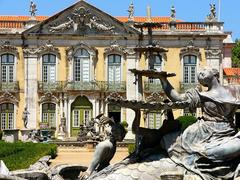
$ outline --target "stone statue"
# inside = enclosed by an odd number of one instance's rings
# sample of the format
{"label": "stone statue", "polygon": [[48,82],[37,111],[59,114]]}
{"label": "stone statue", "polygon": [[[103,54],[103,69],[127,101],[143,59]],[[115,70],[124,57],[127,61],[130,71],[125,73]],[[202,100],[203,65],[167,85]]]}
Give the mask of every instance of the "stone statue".
{"label": "stone statue", "polygon": [[[159,144],[160,148],[156,148],[147,156],[143,157],[137,161],[132,162],[130,157],[121,162],[104,169],[88,179],[103,179],[107,180],[114,179],[144,179],[158,179],[166,176],[166,172],[176,172],[173,177],[187,176],[191,175],[199,179],[209,180],[228,179],[236,179],[240,177],[240,132],[237,131],[234,115],[240,104],[240,87],[235,85],[225,87],[220,84],[218,71],[214,69],[203,69],[198,74],[198,82],[208,90],[201,92],[197,89],[191,89],[180,95],[173,87],[168,80],[166,76],[162,75],[160,79],[164,92],[172,102],[170,103],[177,105],[182,102],[188,102],[188,106],[183,106],[182,108],[188,107],[192,112],[197,108],[202,108],[203,116],[198,118],[197,122],[189,126],[183,131],[168,132],[163,135]],[[149,109],[153,104],[147,104]],[[140,104],[136,102],[136,108]],[[147,103],[143,103],[144,107]],[[160,107],[158,104],[156,107]]]}
{"label": "stone statue", "polygon": [[106,124],[108,123],[111,127],[111,133],[108,139],[99,143],[96,147],[96,149],[94,153],[93,159],[90,165],[86,171],[81,174],[80,175],[80,179],[86,179],[95,172],[99,172],[100,171],[108,166],[109,166],[110,162],[114,155],[116,151],[116,142],[119,141],[119,142],[123,140],[127,132],[123,126],[119,123],[115,123],[115,121],[111,118],[106,117],[102,115],[103,116],[99,117],[100,121],[102,124]]}
{"label": "stone statue", "polygon": [[32,1],[31,0],[30,6],[30,10],[29,11],[32,17],[35,17],[36,15],[37,8],[36,4]]}
{"label": "stone statue", "polygon": [[25,107],[23,113],[22,118],[24,123],[24,127],[27,128],[28,120],[28,115],[30,114],[27,109],[27,107]]}
{"label": "stone statue", "polygon": [[174,6],[172,6],[171,9],[171,13],[170,17],[171,21],[176,21],[176,11]]}
{"label": "stone statue", "polygon": [[207,21],[216,21],[217,20],[216,15],[216,8],[215,4],[210,4],[210,13],[207,17]]}
{"label": "stone statue", "polygon": [[130,5],[129,4],[128,13],[129,13],[128,18],[129,21],[133,21],[134,15],[134,5],[132,1]]}

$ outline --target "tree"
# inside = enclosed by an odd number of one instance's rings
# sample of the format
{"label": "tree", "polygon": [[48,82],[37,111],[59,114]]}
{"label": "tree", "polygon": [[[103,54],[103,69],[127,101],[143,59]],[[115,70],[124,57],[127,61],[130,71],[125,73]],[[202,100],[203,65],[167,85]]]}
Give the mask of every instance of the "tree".
{"label": "tree", "polygon": [[240,40],[236,39],[235,44],[232,50],[232,66],[235,67],[240,67]]}

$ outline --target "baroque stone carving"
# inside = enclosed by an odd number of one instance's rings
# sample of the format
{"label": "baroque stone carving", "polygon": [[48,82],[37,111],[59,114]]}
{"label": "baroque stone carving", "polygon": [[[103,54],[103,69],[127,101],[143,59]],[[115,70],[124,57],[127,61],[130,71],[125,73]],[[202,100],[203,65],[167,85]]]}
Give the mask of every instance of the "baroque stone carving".
{"label": "baroque stone carving", "polygon": [[58,98],[50,92],[45,93],[43,96],[42,95],[39,101],[39,103],[49,102],[53,102],[57,104],[60,102],[59,98]]}
{"label": "baroque stone carving", "polygon": [[87,27],[91,29],[95,29],[101,31],[110,31],[114,29],[115,27],[105,23],[101,23],[103,22],[101,18],[99,17],[94,16],[90,11],[84,7],[80,7],[76,9],[75,9],[70,16],[67,17],[68,20],[57,25],[52,25],[49,29],[49,31],[53,33],[67,31],[65,30],[73,29],[74,31],[74,32],[80,29],[83,29]]}
{"label": "baroque stone carving", "polygon": [[206,57],[210,59],[211,58],[220,58],[222,53],[222,50],[218,49],[209,49],[211,50],[207,50],[205,51]]}
{"label": "baroque stone carving", "polygon": [[49,41],[44,45],[43,45],[38,48],[27,48],[23,49],[23,52],[27,54],[38,54],[36,55],[40,54],[47,53],[51,52],[59,55],[59,49],[55,47],[51,41]]}
{"label": "baroque stone carving", "polygon": [[161,94],[158,92],[153,92],[153,93],[149,95],[146,99],[146,102],[163,102],[164,98],[163,98],[162,94]]}
{"label": "baroque stone carving", "polygon": [[0,51],[3,52],[8,52],[16,54],[18,54],[17,47],[12,45],[11,45],[9,41],[4,41],[2,45],[0,47]]}
{"label": "baroque stone carving", "polygon": [[1,103],[8,102],[15,104],[18,104],[19,100],[16,98],[18,97],[16,97],[9,92],[8,93],[7,91],[3,93],[0,97],[0,101]]}
{"label": "baroque stone carving", "polygon": [[185,55],[186,54],[192,54],[197,55],[200,59],[201,55],[199,48],[194,46],[193,40],[190,40],[187,45],[187,46],[181,49],[180,51],[180,55],[181,57]]}
{"label": "baroque stone carving", "polygon": [[67,48],[66,51],[67,57],[70,62],[73,58],[75,53],[78,49],[79,49],[83,48],[87,50],[90,54],[94,60],[95,59],[96,59],[98,51],[96,48],[92,47],[90,47],[84,44],[85,43],[80,43],[80,44]]}
{"label": "baroque stone carving", "polygon": [[118,52],[118,53],[126,55],[124,54],[128,53],[128,50],[125,48],[121,46],[116,42],[118,41],[115,41],[111,42],[111,43],[110,47],[105,48],[104,53],[104,55]]}

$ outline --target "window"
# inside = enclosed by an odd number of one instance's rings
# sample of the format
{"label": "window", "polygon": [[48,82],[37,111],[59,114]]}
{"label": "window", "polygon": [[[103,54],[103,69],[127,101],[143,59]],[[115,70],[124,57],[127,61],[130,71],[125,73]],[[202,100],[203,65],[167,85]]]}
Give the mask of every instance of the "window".
{"label": "window", "polygon": [[56,127],[56,105],[52,103],[46,103],[42,105],[42,122],[48,124],[48,125],[51,129],[51,127]]}
{"label": "window", "polygon": [[121,80],[121,56],[116,54],[112,54],[114,55],[109,55],[108,58],[108,81],[114,83],[118,82],[118,84]]}
{"label": "window", "polygon": [[197,78],[196,74],[197,70],[197,57],[193,55],[187,55],[183,57],[183,83],[195,83],[197,82]]}
{"label": "window", "polygon": [[2,55],[1,56],[1,81],[4,82],[13,82],[14,80],[14,62],[15,56],[11,54],[4,54]]}
{"label": "window", "polygon": [[56,56],[52,54],[47,54],[42,56],[42,78],[43,82],[47,82],[47,83],[51,82],[55,82],[56,80]]}
{"label": "window", "polygon": [[196,111],[195,111],[191,113],[189,109],[190,108],[187,108],[183,109],[183,116],[192,116],[196,117]]}
{"label": "window", "polygon": [[6,103],[0,105],[0,122],[1,120],[0,126],[0,130],[3,130],[14,129],[14,104]]}
{"label": "window", "polygon": [[74,57],[74,61],[73,72],[74,81],[82,81],[89,82],[90,80],[90,56],[88,52],[84,49],[80,49],[75,53]]}
{"label": "window", "polygon": [[163,121],[162,117],[162,113],[160,112],[149,112],[147,115],[147,127],[151,129],[159,129],[162,125]]}
{"label": "window", "polygon": [[[162,71],[162,56],[160,55],[153,55],[153,67],[151,67],[150,61],[149,64],[149,69],[153,69],[159,72]],[[155,79],[149,78],[149,83],[158,84],[160,84],[160,80],[159,79]]]}

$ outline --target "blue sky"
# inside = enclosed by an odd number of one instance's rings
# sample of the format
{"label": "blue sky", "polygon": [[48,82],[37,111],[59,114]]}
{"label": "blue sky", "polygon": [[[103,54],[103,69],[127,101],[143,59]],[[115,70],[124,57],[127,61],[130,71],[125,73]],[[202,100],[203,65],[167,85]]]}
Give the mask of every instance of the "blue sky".
{"label": "blue sky", "polygon": [[[218,11],[218,0],[133,0],[135,8],[135,16],[146,16],[146,6],[150,4],[152,11],[152,16],[169,16],[171,6],[175,5],[177,18],[185,21],[189,21],[200,22],[205,21],[206,14],[209,14],[209,3],[215,3],[217,7],[217,13]],[[221,19],[224,23],[224,31],[233,31],[233,39],[240,38],[240,15],[239,10],[240,4],[240,0],[221,0]],[[91,4],[106,12],[111,15],[116,16],[128,16],[127,10],[131,0],[86,0]],[[50,16],[66,8],[79,0],[33,0],[37,5],[37,15],[46,15]],[[0,0],[0,15],[29,15],[29,8],[30,0]]]}

